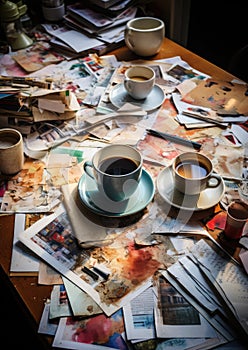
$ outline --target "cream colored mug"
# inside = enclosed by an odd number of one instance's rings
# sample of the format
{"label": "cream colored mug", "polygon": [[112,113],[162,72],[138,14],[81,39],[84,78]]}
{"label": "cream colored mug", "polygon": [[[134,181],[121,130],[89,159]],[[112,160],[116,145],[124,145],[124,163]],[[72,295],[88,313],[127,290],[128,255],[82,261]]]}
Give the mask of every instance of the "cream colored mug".
{"label": "cream colored mug", "polygon": [[131,67],[125,71],[124,84],[125,89],[132,98],[140,100],[140,99],[144,99],[149,95],[153,88],[155,83],[155,73],[153,69],[147,66],[140,66],[136,65]]}
{"label": "cream colored mug", "polygon": [[140,56],[152,56],[159,52],[162,45],[165,34],[165,26],[163,21],[157,18],[151,17],[137,17],[127,22],[125,30],[125,42],[128,48],[136,54]]}
{"label": "cream colored mug", "polygon": [[19,172],[23,168],[24,160],[23,140],[22,135],[19,131],[14,129],[9,128],[0,129],[0,173],[6,175],[13,175]]}
{"label": "cream colored mug", "polygon": [[200,194],[200,192],[207,188],[214,188],[218,186],[221,181],[221,177],[217,174],[213,173],[213,165],[210,159],[206,156],[200,153],[192,152],[186,152],[177,156],[172,163],[172,167],[176,189],[185,194],[189,195],[193,195]]}

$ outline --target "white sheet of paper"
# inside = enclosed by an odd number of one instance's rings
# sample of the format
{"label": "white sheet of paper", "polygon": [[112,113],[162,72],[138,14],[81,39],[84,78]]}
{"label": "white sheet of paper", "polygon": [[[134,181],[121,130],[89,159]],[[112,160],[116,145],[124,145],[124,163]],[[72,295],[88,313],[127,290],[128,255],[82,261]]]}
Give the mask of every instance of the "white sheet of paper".
{"label": "white sheet of paper", "polygon": [[185,273],[185,271],[182,266],[179,262],[177,262],[171,266],[167,269],[170,274],[183,286],[187,289],[188,293],[190,293],[193,297],[197,299],[198,303],[199,303],[211,313],[215,312],[217,309],[216,305],[212,303],[208,300],[206,298],[203,294],[199,292],[191,279]]}
{"label": "white sheet of paper", "polygon": [[124,305],[123,310],[126,332],[126,336],[128,340],[139,339],[151,339],[155,338],[155,330],[154,317],[153,312],[155,304],[153,288],[149,287],[135,298],[131,302]]}
{"label": "white sheet of paper", "polygon": [[102,240],[106,238],[106,228],[103,227],[94,223],[88,219],[86,217],[79,208],[76,203],[77,189],[77,183],[62,185],[61,189],[64,196],[64,204],[74,232],[76,238],[81,242],[85,242],[95,240]]}
{"label": "white sheet of paper", "polygon": [[10,269],[10,273],[33,273],[37,276],[39,269],[40,259],[37,257],[31,252],[18,246],[19,236],[20,232],[22,232],[25,228],[25,215],[27,214],[16,214],[15,217],[14,233],[13,240],[13,245],[12,252]]}
{"label": "white sheet of paper", "polygon": [[74,316],[91,316],[97,314],[102,313],[102,310],[88,294],[71,282],[71,281],[64,277],[62,277],[67,293],[68,297],[73,313]]}

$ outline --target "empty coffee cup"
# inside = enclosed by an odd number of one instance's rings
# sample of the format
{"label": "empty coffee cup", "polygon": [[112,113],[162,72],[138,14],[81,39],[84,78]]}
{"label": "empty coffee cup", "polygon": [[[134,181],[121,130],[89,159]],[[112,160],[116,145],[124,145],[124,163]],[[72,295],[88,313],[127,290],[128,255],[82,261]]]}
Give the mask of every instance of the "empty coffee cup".
{"label": "empty coffee cup", "polygon": [[159,52],[163,42],[165,35],[165,26],[163,21],[157,18],[149,17],[137,17],[128,21],[125,30],[125,42],[128,48],[136,54],[140,56],[152,56]]}
{"label": "empty coffee cup", "polygon": [[140,65],[142,66],[133,66],[126,70],[125,73],[124,82],[124,86],[127,92],[132,98],[137,99],[139,100],[144,99],[149,95],[153,88],[155,83],[155,73],[153,69],[148,66],[144,66]]}
{"label": "empty coffee cup", "polygon": [[113,201],[119,202],[120,201],[124,201],[130,198],[137,188],[139,184],[142,173],[142,168],[143,160],[140,152],[131,146],[118,144],[113,144],[102,148],[95,153],[91,161],[86,161],[84,164],[84,169],[86,174],[95,181],[99,192],[104,196]]}
{"label": "empty coffee cup", "polygon": [[217,174],[213,174],[213,166],[211,160],[203,154],[192,152],[185,152],[174,159],[172,166],[173,174],[174,176],[175,188],[181,192],[188,195],[194,195],[198,194],[202,191],[207,188],[214,188],[218,186],[221,181],[221,177]]}
{"label": "empty coffee cup", "polygon": [[0,129],[0,173],[6,175],[13,175],[19,172],[23,168],[24,160],[23,140],[22,135],[19,131],[14,129],[9,128]]}

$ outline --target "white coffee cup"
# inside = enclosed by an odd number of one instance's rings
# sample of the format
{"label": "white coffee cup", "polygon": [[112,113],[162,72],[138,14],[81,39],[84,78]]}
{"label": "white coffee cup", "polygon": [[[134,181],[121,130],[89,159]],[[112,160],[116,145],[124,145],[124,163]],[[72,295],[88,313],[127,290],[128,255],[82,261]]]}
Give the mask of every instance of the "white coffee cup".
{"label": "white coffee cup", "polygon": [[151,17],[137,17],[127,22],[125,30],[125,42],[128,48],[136,54],[140,56],[152,56],[159,52],[165,36],[165,26],[163,21],[157,18]]}
{"label": "white coffee cup", "polygon": [[195,195],[200,194],[200,192],[207,188],[215,188],[220,184],[221,178],[218,174],[213,174],[213,166],[211,160],[203,154],[194,152],[186,152],[177,156],[174,160],[172,164],[172,168],[174,177],[174,184],[176,189],[185,194],[190,195]]}
{"label": "white coffee cup", "polygon": [[135,99],[144,99],[149,95],[153,88],[155,83],[155,73],[153,69],[148,66],[136,65],[129,68],[125,71],[124,82],[124,86],[126,90],[131,97]]}
{"label": "white coffee cup", "polygon": [[19,172],[23,168],[24,160],[23,140],[22,135],[19,131],[14,129],[9,128],[0,129],[0,173],[7,175],[13,175]]}
{"label": "white coffee cup", "polygon": [[86,161],[84,164],[84,170],[87,175],[96,182],[97,188],[102,196],[116,202],[124,201],[130,198],[136,190],[139,184],[141,178],[142,172],[143,158],[139,151],[132,147],[133,146],[118,144],[112,144],[102,148],[95,153],[91,161]]}

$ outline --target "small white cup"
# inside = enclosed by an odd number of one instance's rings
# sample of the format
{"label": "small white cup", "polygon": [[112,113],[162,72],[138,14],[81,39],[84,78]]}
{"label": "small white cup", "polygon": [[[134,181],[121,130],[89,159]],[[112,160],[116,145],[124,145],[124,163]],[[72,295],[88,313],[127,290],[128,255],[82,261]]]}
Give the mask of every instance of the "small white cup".
{"label": "small white cup", "polygon": [[198,195],[202,191],[207,188],[215,188],[220,184],[221,180],[220,176],[216,174],[213,174],[213,165],[210,159],[204,155],[199,153],[191,152],[186,152],[177,156],[174,160],[172,166],[175,184],[175,188],[181,192],[188,195]]}
{"label": "small white cup", "polygon": [[0,129],[0,173],[7,175],[13,175],[19,172],[23,168],[24,160],[23,140],[22,135],[19,131],[14,129],[9,128]]}
{"label": "small white cup", "polygon": [[159,52],[163,42],[165,35],[165,26],[163,21],[157,18],[151,17],[137,17],[127,22],[125,30],[125,42],[128,48],[136,54],[140,56],[152,56]]}
{"label": "small white cup", "polygon": [[155,83],[155,73],[153,69],[147,66],[133,66],[128,69],[125,72],[124,82],[124,86],[127,92],[132,98],[140,100],[140,99],[144,99],[149,95],[153,88]]}

